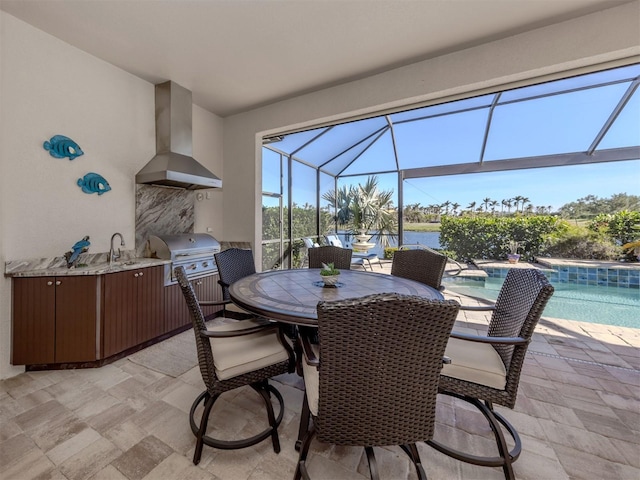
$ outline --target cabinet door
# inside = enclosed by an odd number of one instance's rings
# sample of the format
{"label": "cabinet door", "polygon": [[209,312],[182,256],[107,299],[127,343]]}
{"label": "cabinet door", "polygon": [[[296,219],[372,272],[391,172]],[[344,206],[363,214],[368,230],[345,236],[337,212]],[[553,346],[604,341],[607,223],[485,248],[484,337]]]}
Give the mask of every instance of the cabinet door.
{"label": "cabinet door", "polygon": [[15,365],[55,363],[55,277],[35,277],[33,278],[14,278],[12,282],[13,290],[12,341],[12,363]]}
{"label": "cabinet door", "polygon": [[137,300],[138,298],[136,325],[137,329],[136,333],[137,343],[140,344],[164,334],[164,287],[163,283],[164,279],[164,268],[160,266],[144,268],[137,271],[138,277],[133,277],[137,279]]}
{"label": "cabinet door", "polygon": [[159,266],[104,275],[104,291],[103,298],[104,308],[102,332],[102,359],[121,352],[161,335],[164,327],[164,303],[163,266]]}
{"label": "cabinet door", "polygon": [[98,310],[99,285],[97,276],[66,276],[55,278],[55,363],[95,361],[97,352],[96,326]]}
{"label": "cabinet door", "polygon": [[[215,274],[198,279],[193,281],[194,286],[194,290],[199,301],[222,301],[222,293],[220,285],[218,285],[219,275]],[[222,307],[216,306],[202,306],[203,313],[207,319],[215,317],[217,312],[222,310]]]}
{"label": "cabinet door", "polygon": [[137,308],[137,284],[138,276],[134,277],[135,271],[123,271],[125,272],[111,273],[104,276],[102,339],[102,352],[101,357],[105,358],[137,345],[137,330],[136,326]]}
{"label": "cabinet door", "polygon": [[189,311],[183,295],[179,285],[176,284],[165,287],[165,333],[171,332],[184,326],[190,323]]}

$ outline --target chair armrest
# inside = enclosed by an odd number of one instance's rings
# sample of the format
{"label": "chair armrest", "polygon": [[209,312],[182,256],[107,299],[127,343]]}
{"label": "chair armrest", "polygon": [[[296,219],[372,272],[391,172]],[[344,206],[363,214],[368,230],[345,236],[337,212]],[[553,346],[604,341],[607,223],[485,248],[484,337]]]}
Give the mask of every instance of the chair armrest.
{"label": "chair armrest", "polygon": [[260,320],[260,324],[245,329],[226,331],[204,330],[200,330],[200,335],[204,338],[224,338],[241,336],[248,335],[269,330],[277,330],[279,326],[275,323]]}
{"label": "chair armrest", "polygon": [[450,337],[453,338],[469,341],[483,343],[495,344],[512,345],[528,344],[530,340],[520,337],[497,337],[481,336],[456,332],[451,332]]}
{"label": "chair armrest", "polygon": [[226,305],[232,303],[231,300],[215,301],[211,301],[203,300],[205,301],[200,301],[198,302],[200,306],[221,306]]}
{"label": "chair armrest", "polygon": [[310,339],[310,334],[307,330],[306,332],[300,331],[299,334],[299,339],[302,346],[303,354],[305,358],[306,363],[311,366],[319,367],[320,363],[320,359],[316,356],[313,350],[312,345]]}
{"label": "chair armrest", "polygon": [[474,306],[465,306],[461,305],[459,310],[462,311],[491,311],[495,310],[495,305]]}

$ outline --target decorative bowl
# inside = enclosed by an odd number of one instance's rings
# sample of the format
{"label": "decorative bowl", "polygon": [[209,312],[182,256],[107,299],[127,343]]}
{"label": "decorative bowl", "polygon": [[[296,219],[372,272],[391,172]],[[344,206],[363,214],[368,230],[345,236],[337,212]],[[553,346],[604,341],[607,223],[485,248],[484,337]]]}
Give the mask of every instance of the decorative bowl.
{"label": "decorative bowl", "polygon": [[321,278],[324,284],[328,286],[335,286],[338,282],[340,275],[336,275],[322,276],[321,274]]}

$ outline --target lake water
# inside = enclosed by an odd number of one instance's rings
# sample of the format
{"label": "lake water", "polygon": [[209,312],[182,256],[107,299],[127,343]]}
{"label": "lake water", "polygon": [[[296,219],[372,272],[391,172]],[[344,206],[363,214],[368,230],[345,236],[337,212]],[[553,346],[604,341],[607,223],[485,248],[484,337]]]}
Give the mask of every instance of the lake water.
{"label": "lake water", "polygon": [[[440,248],[439,237],[439,232],[427,232],[405,231],[404,234],[404,240],[401,244],[419,244],[427,246],[431,248],[438,249]],[[378,244],[368,252],[371,253],[376,253],[381,258],[383,258],[384,254],[383,248]],[[340,239],[345,247],[350,247],[353,240],[349,241],[345,241],[344,235],[339,234]],[[397,246],[397,242],[392,242],[392,246]]]}

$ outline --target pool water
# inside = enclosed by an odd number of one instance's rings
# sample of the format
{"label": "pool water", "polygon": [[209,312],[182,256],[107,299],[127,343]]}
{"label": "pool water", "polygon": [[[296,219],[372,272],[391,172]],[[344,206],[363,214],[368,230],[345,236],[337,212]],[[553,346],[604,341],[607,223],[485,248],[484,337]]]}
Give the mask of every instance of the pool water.
{"label": "pool water", "polygon": [[[636,328],[640,328],[640,290],[629,288],[583,285],[560,283],[554,285],[554,293],[544,311],[543,317],[549,317]],[[504,279],[488,277],[484,281],[484,287],[480,281],[458,284],[454,282],[444,282],[447,291],[491,300],[495,301]],[[477,286],[471,285],[476,282]]]}

